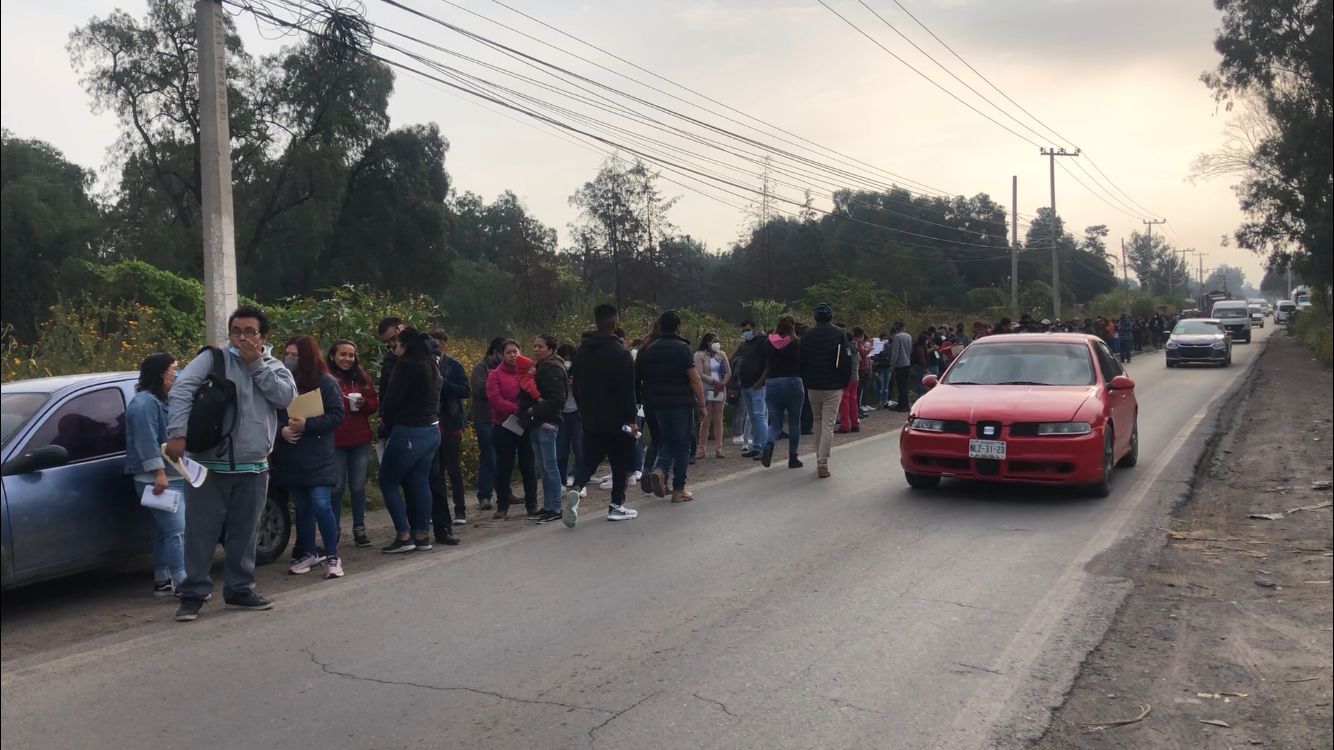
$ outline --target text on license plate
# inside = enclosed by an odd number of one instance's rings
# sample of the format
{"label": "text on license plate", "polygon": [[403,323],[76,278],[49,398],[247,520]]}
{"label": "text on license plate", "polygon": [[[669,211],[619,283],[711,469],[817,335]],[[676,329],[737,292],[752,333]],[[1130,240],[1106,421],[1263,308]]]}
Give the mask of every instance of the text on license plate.
{"label": "text on license plate", "polygon": [[1004,460],[1006,457],[1006,443],[1002,441],[981,440],[973,439],[969,441],[969,458]]}

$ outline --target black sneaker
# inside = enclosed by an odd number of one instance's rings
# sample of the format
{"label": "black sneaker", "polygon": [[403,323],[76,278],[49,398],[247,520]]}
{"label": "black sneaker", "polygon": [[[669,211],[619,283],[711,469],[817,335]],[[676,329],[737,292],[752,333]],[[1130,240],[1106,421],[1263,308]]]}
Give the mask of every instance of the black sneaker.
{"label": "black sneaker", "polygon": [[176,592],[173,584],[170,579],[165,581],[155,582],[153,592],[155,597],[168,597],[175,596]]}
{"label": "black sneaker", "polygon": [[508,510],[496,510],[492,515],[492,520],[503,520],[507,518]]}
{"label": "black sneaker", "polygon": [[767,467],[771,466],[772,457],[774,450],[774,443],[768,443],[763,450],[761,457],[762,466]]}
{"label": "black sneaker", "polygon": [[452,522],[453,525],[467,525],[466,515],[466,511],[465,507],[457,506],[454,511]]}
{"label": "black sneaker", "polygon": [[482,511],[490,510],[494,507],[490,498],[479,498],[478,501],[477,510]]}
{"label": "black sneaker", "polygon": [[[436,543],[446,546],[455,546],[460,543],[460,539],[452,535],[448,535],[446,536],[441,536],[436,538]],[[418,544],[418,548],[421,549],[420,544]]]}
{"label": "black sneaker", "polygon": [[413,543],[416,551],[429,551],[434,548],[429,537],[424,537],[415,540]]}
{"label": "black sneaker", "polygon": [[560,511],[546,510],[541,511],[537,520],[538,523],[547,523],[553,521],[562,519],[563,515]]}
{"label": "black sneaker", "polygon": [[533,521],[542,521],[546,512],[537,508],[527,511],[526,520]]}
{"label": "black sneaker", "polygon": [[353,531],[354,545],[360,548],[366,548],[372,546],[372,542],[367,535],[364,527],[354,527]]}
{"label": "black sneaker", "polygon": [[403,540],[395,539],[392,543],[382,548],[382,552],[386,554],[395,554],[408,553],[418,549],[412,540]]}
{"label": "black sneaker", "polygon": [[175,615],[175,620],[179,622],[190,622],[196,620],[200,611],[204,605],[204,600],[191,598],[182,598],[179,602]]}
{"label": "black sneaker", "polygon": [[272,601],[252,591],[242,595],[229,598],[224,597],[225,606],[230,609],[234,609],[258,611],[269,610],[274,606]]}

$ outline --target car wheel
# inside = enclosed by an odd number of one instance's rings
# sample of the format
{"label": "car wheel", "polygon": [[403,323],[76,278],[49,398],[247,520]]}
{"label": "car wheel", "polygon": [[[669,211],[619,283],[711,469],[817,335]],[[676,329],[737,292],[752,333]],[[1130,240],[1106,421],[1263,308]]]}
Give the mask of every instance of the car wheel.
{"label": "car wheel", "polygon": [[256,564],[268,564],[279,558],[287,548],[291,533],[291,520],[284,502],[270,495],[266,500],[257,533]]}
{"label": "car wheel", "polygon": [[1104,428],[1104,442],[1102,462],[1102,476],[1101,480],[1089,486],[1088,491],[1091,496],[1104,498],[1110,495],[1112,474],[1114,467],[1114,444],[1115,436],[1113,427],[1109,424]]}
{"label": "car wheel", "polygon": [[1132,429],[1130,449],[1117,465],[1126,468],[1134,467],[1138,461],[1138,454],[1139,450],[1137,417]]}
{"label": "car wheel", "polygon": [[905,478],[910,487],[916,490],[929,490],[938,487],[941,481],[941,477],[936,475],[924,475],[905,471]]}

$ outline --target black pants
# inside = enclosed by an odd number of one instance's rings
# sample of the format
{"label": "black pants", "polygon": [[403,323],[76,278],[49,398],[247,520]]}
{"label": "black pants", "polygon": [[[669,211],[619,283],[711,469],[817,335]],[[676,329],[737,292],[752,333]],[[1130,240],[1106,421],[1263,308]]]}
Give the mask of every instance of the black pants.
{"label": "black pants", "polygon": [[645,405],[642,429],[646,431],[647,436],[642,467],[642,475],[640,483],[641,488],[645,493],[650,492],[650,486],[649,475],[653,470],[656,463],[660,445],[659,427],[653,410]]}
{"label": "black pants", "polygon": [[893,369],[892,382],[897,395],[896,402],[896,409],[903,411],[907,411],[909,407],[909,382],[911,378],[911,367],[905,366],[903,367],[897,367]]}
{"label": "black pants", "polygon": [[512,491],[512,478],[516,457],[521,476],[523,489],[525,494],[523,500],[526,509],[530,512],[536,509],[537,487],[535,464],[531,441],[527,434],[517,435],[504,427],[496,426],[492,434],[496,457],[497,474],[496,479],[497,507],[499,511],[507,511],[514,499]]}
{"label": "black pants", "polygon": [[[432,520],[438,534],[445,534],[453,523],[449,507],[449,498],[451,494],[456,514],[463,516],[465,511],[464,489],[461,462],[461,435],[442,434],[441,445],[436,459],[433,463],[431,476],[432,506]],[[446,474],[448,478],[448,489],[445,483]]]}
{"label": "black pants", "polygon": [[813,410],[810,399],[809,390],[804,389],[804,398],[803,411],[801,417],[801,435],[812,435],[814,426],[813,418]]}
{"label": "black pants", "polygon": [[447,492],[443,476],[441,458],[438,451],[432,462],[429,479],[430,490],[432,497],[432,524],[437,540],[452,534],[452,518],[450,512]]}
{"label": "black pants", "polygon": [[584,460],[575,479],[575,487],[583,488],[597,470],[604,459],[609,461],[612,477],[611,504],[620,505],[624,503],[629,475],[633,472],[635,439],[621,431],[609,433],[597,433],[585,432],[583,444]]}

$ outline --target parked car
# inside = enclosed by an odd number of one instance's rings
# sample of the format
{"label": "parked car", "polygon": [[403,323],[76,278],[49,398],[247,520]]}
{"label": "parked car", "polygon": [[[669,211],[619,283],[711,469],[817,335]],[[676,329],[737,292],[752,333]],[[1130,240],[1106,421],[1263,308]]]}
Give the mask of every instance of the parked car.
{"label": "parked car", "polygon": [[1282,300],[1277,303],[1274,314],[1274,321],[1278,324],[1289,324],[1295,317],[1297,308],[1296,303],[1290,300]]}
{"label": "parked car", "polygon": [[[139,505],[130,476],[125,474],[125,408],[134,393],[137,372],[77,375],[10,382],[0,387],[0,586],[6,589],[116,563],[151,552],[152,520],[147,510]],[[270,495],[261,520],[256,562],[270,563],[286,549],[292,529],[285,496],[274,491]]]}
{"label": "parked car", "polygon": [[1011,335],[988,336],[971,344],[940,378],[929,375],[923,380],[927,393],[915,403],[900,436],[900,457],[907,483],[916,490],[937,487],[944,476],[979,480],[1085,486],[1096,496],[1108,495],[1114,466],[1134,466],[1138,458],[1137,403],[1133,383],[1101,339],[1083,334]]}
{"label": "parked car", "polygon": [[1235,341],[1251,342],[1251,328],[1248,305],[1244,300],[1226,300],[1215,303],[1209,317],[1218,320]]}
{"label": "parked car", "polygon": [[1221,322],[1215,319],[1192,319],[1179,321],[1171,332],[1165,346],[1165,356],[1166,366],[1170,368],[1185,364],[1213,364],[1225,367],[1231,365],[1231,341]]}

